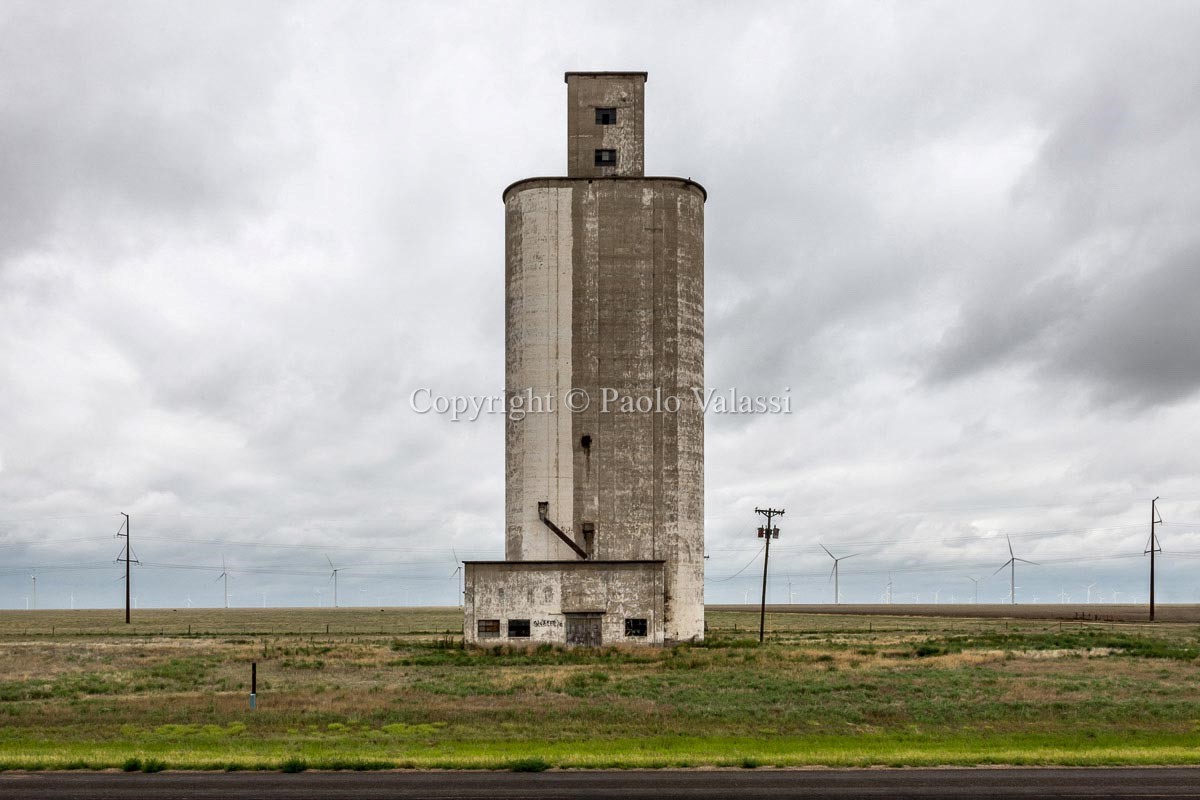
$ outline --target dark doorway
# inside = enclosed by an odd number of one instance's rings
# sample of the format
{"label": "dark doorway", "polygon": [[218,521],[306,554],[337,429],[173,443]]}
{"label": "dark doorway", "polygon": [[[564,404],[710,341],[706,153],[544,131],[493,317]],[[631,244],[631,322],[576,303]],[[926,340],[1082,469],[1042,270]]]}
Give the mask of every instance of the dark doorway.
{"label": "dark doorway", "polygon": [[599,647],[602,643],[601,628],[602,613],[567,613],[566,618],[566,641],[569,646]]}

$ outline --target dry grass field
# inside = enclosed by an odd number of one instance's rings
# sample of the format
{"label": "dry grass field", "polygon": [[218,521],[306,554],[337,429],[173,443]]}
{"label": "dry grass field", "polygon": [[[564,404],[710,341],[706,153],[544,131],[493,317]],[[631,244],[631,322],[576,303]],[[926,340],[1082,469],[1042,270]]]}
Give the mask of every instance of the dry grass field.
{"label": "dry grass field", "polygon": [[[195,609],[138,611],[130,627],[116,611],[0,612],[0,768],[329,768],[440,767],[538,769],[555,766],[669,766],[1196,763],[1200,761],[1200,630],[1194,607],[1170,607],[1181,621],[1123,622],[1123,607],[1088,607],[1111,619],[960,616],[996,606],[780,607],[768,615],[769,642],[757,644],[757,613],[731,606],[708,609],[709,638],[704,644],[661,650],[463,649],[459,609]],[[258,664],[259,709],[248,710],[250,663]]]}
{"label": "dry grass field", "polygon": [[[775,613],[945,617],[952,618],[1003,618],[1037,620],[1078,620],[1132,622],[1147,622],[1149,613],[1147,604],[1066,603],[1062,604],[848,604],[768,605],[768,611]],[[1200,624],[1200,604],[1157,604],[1155,621]],[[707,611],[738,611],[759,613],[759,605],[709,605]]]}

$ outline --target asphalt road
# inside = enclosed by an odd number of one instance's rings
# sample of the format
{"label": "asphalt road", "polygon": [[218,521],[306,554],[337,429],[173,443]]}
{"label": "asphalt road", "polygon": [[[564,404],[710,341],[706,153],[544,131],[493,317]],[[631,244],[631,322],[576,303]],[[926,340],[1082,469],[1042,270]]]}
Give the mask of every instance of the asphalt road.
{"label": "asphalt road", "polygon": [[59,799],[110,800],[133,798],[203,798],[273,800],[277,799],[376,798],[485,798],[503,800],[514,798],[651,798],[659,800],[682,798],[842,798],[853,797],[932,798],[966,797],[977,798],[1052,797],[1095,798],[1200,797],[1200,768],[1045,769],[817,770],[575,771],[534,773],[482,772],[414,772],[198,773],[194,772],[134,773],[0,773],[0,799],[9,800]]}

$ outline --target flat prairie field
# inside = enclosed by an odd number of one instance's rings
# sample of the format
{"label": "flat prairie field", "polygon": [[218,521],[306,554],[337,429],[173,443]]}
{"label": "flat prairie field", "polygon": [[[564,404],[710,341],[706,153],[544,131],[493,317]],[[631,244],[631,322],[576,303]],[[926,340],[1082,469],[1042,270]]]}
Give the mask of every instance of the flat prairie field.
{"label": "flat prairie field", "polygon": [[[462,768],[536,770],[549,768],[933,765],[1112,765],[1200,763],[1200,619],[1192,606],[1161,607],[1158,623],[1137,622],[1137,607],[1051,607],[1039,617],[1026,607],[966,606],[879,607],[773,607],[767,618],[767,642],[759,645],[757,612],[728,606],[708,609],[708,636],[704,643],[663,649],[463,648],[457,608],[231,609],[138,610],[129,626],[119,611],[0,611],[0,769],[288,769]],[[257,664],[258,708],[249,709],[251,663]]]}

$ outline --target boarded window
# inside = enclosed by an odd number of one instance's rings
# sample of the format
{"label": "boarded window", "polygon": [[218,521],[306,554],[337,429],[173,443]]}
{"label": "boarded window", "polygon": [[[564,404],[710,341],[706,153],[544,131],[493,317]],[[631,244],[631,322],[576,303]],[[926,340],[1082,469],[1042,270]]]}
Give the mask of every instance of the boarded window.
{"label": "boarded window", "polygon": [[611,125],[616,124],[616,108],[596,108],[596,124],[601,125]]}
{"label": "boarded window", "polygon": [[646,637],[648,634],[648,628],[647,619],[643,618],[625,618],[625,637]]}
{"label": "boarded window", "polygon": [[595,152],[595,166],[616,166],[616,151],[613,149],[597,149]]}
{"label": "boarded window", "polygon": [[507,634],[509,638],[530,638],[530,620],[526,619],[520,620],[510,619],[507,624]]}
{"label": "boarded window", "polygon": [[477,630],[478,638],[498,638],[500,635],[500,621],[497,619],[482,619],[477,621]]}

